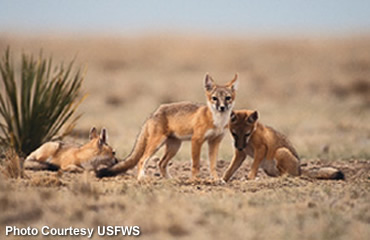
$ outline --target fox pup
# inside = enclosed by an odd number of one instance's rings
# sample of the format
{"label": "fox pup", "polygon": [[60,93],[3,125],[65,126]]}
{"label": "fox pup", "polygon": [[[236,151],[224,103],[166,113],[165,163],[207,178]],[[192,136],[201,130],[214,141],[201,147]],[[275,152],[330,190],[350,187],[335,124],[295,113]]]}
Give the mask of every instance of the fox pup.
{"label": "fox pup", "polygon": [[259,167],[260,165],[269,176],[279,176],[286,173],[295,176],[299,176],[301,172],[300,167],[300,160],[296,151],[286,137],[280,133],[269,127],[265,126],[257,121],[259,117],[257,111],[245,110],[240,110],[231,112],[229,128],[234,141],[235,153],[233,158],[228,168],[224,174],[222,179],[227,182],[233,174],[237,170],[248,155],[255,158],[250,171],[248,175],[248,179],[255,179]]}
{"label": "fox pup", "polygon": [[124,172],[138,164],[138,180],[144,179],[145,175],[144,167],[147,160],[161,148],[164,144],[165,148],[165,153],[159,162],[159,169],[162,176],[166,178],[170,177],[166,167],[169,161],[173,158],[180,148],[182,141],[191,140],[192,170],[192,178],[195,179],[199,176],[201,147],[206,140],[208,142],[209,150],[210,172],[213,178],[218,179],[216,168],[216,163],[219,145],[227,128],[231,112],[235,102],[237,82],[237,73],[231,81],[224,85],[216,85],[210,75],[206,74],[204,81],[204,87],[207,100],[207,105],[200,105],[187,102],[181,102],[161,105],[149,118],[143,126],[130,155],[123,161],[110,168],[102,169],[96,172],[97,177],[112,176]]}
{"label": "fox pup", "polygon": [[103,166],[108,167],[116,163],[115,152],[107,143],[107,133],[106,129],[102,129],[100,136],[99,136],[95,127],[90,130],[90,141],[82,146],[76,146],[67,144],[63,142],[47,142],[30,154],[26,159],[24,163],[24,168],[35,170],[56,170],[61,169],[62,171],[77,172],[82,172],[87,168],[95,168]]}

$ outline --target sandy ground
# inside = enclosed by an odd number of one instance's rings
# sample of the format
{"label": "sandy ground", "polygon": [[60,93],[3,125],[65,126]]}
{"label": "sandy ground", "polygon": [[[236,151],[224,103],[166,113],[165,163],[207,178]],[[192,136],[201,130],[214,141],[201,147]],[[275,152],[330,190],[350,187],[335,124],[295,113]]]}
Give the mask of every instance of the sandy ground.
{"label": "sandy ground", "polygon": [[[258,179],[251,181],[245,180],[252,159],[246,161],[230,183],[222,185],[208,179],[208,165],[205,146],[202,155],[202,181],[190,182],[190,145],[185,142],[169,167],[173,180],[159,179],[155,159],[149,162],[147,168],[149,180],[143,183],[137,183],[135,169],[122,176],[99,180],[90,174],[63,174],[51,172],[27,172],[25,179],[11,179],[1,176],[0,187],[0,239],[4,238],[3,231],[6,225],[41,227],[45,225],[56,227],[95,227],[106,225],[140,225],[141,239],[368,239],[370,235],[370,196],[370,124],[370,36],[361,36],[334,38],[257,38],[205,37],[185,35],[120,37],[104,36],[19,36],[5,34],[0,37],[0,49],[4,50],[8,44],[18,60],[21,52],[38,54],[41,47],[45,56],[53,56],[55,62],[63,61],[67,62],[77,55],[76,64],[88,66],[83,92],[89,96],[78,109],[83,115],[71,137],[66,141],[85,142],[91,126],[108,127],[109,141],[121,159],[130,152],[142,123],[160,104],[184,100],[205,103],[202,81],[207,71],[220,83],[229,81],[237,71],[240,77],[236,109],[248,108],[259,110],[262,122],[275,128],[288,136],[298,151],[305,169],[333,166],[342,170],[347,178],[343,181],[330,181],[314,180],[304,176],[297,178],[270,178],[260,171]],[[230,136],[226,136],[220,150],[218,168],[220,176],[228,164],[233,154]],[[93,239],[102,239],[97,234]]]}

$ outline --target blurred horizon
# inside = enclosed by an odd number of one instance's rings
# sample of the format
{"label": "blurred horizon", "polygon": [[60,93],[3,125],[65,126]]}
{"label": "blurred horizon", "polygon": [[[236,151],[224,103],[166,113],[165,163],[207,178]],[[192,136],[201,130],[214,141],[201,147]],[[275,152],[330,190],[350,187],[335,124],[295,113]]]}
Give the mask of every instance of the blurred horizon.
{"label": "blurred horizon", "polygon": [[226,1],[216,0],[211,2],[190,0],[191,1],[166,1],[162,0],[156,1],[145,0],[139,1],[120,1],[116,0],[102,1],[93,0],[89,1],[77,0],[54,1],[38,0],[33,1],[21,0],[8,1],[0,0],[0,33],[38,34],[53,33],[90,34],[107,34],[128,35],[152,33],[187,33],[220,35],[225,34],[244,36],[250,35],[322,35],[370,34],[370,18],[368,12],[370,8],[370,1],[361,0],[351,1],[340,0],[336,1],[296,1],[292,0],[276,1],[240,1],[234,0]]}

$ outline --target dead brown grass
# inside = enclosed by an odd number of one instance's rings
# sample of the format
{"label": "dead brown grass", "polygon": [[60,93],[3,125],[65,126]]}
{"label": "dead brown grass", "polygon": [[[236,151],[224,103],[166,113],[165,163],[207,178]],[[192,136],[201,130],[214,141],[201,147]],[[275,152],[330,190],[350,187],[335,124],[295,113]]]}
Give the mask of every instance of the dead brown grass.
{"label": "dead brown grass", "polygon": [[[250,166],[245,163],[233,181],[224,185],[205,180],[198,182],[190,182],[186,180],[186,165],[176,162],[172,166],[180,174],[172,180],[165,180],[154,177],[143,183],[138,183],[131,174],[120,176],[114,178],[97,180],[92,174],[64,174],[59,177],[64,184],[56,186],[30,185],[28,181],[14,181],[0,184],[0,198],[2,214],[0,220],[2,226],[13,224],[20,226],[32,225],[37,226],[48,225],[58,227],[94,227],[106,225],[139,225],[142,231],[140,239],[171,239],[175,238],[194,239],[224,238],[230,239],[366,239],[369,235],[370,214],[369,210],[369,164],[366,160],[350,164],[346,160],[331,164],[343,170],[348,177],[346,181],[322,181],[305,178],[293,178],[289,177],[269,178],[260,171],[258,180],[245,182],[244,178]],[[307,162],[307,166],[320,166],[320,162]],[[27,175],[34,176],[42,174],[28,171]],[[48,173],[48,175],[51,179],[55,176]],[[101,239],[98,235],[92,239]]]}
{"label": "dead brown grass", "polygon": [[6,178],[22,178],[24,177],[23,164],[23,159],[20,158],[13,149],[7,149],[2,160],[3,163],[1,167],[0,165],[0,170]]}
{"label": "dead brown grass", "polygon": [[[269,178],[261,171],[256,181],[245,181],[250,165],[250,159],[246,161],[230,183],[221,185],[208,179],[208,166],[205,148],[202,155],[201,182],[192,182],[188,180],[190,173],[190,145],[186,142],[172,162],[169,170],[174,179],[164,180],[157,177],[158,171],[155,161],[149,161],[147,168],[149,181],[137,184],[135,169],[124,175],[113,178],[98,180],[93,175],[63,174],[44,172],[25,172],[30,179],[0,179],[0,231],[6,224],[63,227],[94,227],[105,225],[139,225],[142,231],[140,239],[342,239],[368,239],[370,235],[370,195],[370,136],[368,90],[370,75],[370,37],[285,39],[219,38],[190,36],[86,37],[73,38],[56,36],[43,36],[39,37],[2,35],[0,39],[0,50],[10,45],[15,53],[22,51],[37,53],[42,47],[45,54],[52,54],[55,60],[69,60],[78,52],[78,61],[89,64],[84,90],[89,96],[79,110],[84,113],[78,124],[71,141],[86,141],[86,135],[91,126],[107,127],[110,134],[109,143],[116,148],[119,158],[130,152],[136,136],[143,122],[161,103],[185,100],[204,102],[202,83],[205,72],[210,72],[217,82],[224,82],[230,79],[235,72],[239,72],[240,80],[236,107],[258,109],[263,123],[270,125],[289,136],[301,156],[306,170],[321,167],[337,167],[346,175],[346,181],[318,181],[306,177],[296,178]],[[218,165],[219,175],[225,170],[233,154],[231,139],[227,135],[221,146]]]}

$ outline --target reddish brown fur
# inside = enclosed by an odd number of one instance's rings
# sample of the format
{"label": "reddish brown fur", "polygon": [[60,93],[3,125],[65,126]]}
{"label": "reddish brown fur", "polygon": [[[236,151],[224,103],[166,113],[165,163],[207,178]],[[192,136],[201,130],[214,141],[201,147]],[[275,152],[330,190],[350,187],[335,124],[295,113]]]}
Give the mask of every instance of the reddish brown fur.
{"label": "reddish brown fur", "polygon": [[236,171],[247,156],[248,155],[254,158],[251,169],[248,175],[248,179],[253,179],[257,176],[257,171],[260,166],[264,169],[267,174],[271,176],[279,176],[286,173],[295,176],[300,175],[300,165],[299,158],[294,148],[285,136],[271,128],[265,126],[257,121],[258,117],[257,111],[245,110],[234,111],[232,115],[229,126],[235,142],[235,154],[228,168],[224,174],[223,179],[225,181],[229,180],[232,175]]}

